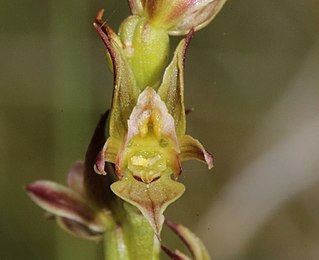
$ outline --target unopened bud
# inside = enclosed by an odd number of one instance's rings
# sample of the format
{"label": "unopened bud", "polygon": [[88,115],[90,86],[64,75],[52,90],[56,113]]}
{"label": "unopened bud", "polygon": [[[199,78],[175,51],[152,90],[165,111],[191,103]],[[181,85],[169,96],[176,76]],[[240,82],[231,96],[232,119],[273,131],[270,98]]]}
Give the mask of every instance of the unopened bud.
{"label": "unopened bud", "polygon": [[161,28],[151,26],[150,22],[145,18],[134,15],[127,18],[121,25],[119,31],[119,35],[123,45],[123,49],[126,57],[134,74],[137,84],[140,89],[143,89],[148,86],[155,87],[160,83],[158,82],[165,68],[169,51],[169,38],[167,32]]}
{"label": "unopened bud", "polygon": [[130,7],[133,13],[145,17],[151,21],[152,25],[164,28],[171,35],[183,35],[188,33],[192,27],[198,30],[206,26],[216,15],[220,10],[226,1],[227,0],[129,0]]}

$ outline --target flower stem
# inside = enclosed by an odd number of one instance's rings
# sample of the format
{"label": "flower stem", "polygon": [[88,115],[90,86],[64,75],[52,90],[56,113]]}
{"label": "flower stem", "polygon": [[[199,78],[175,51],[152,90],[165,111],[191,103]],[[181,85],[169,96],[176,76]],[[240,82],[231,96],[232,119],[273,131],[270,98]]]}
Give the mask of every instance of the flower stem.
{"label": "flower stem", "polygon": [[119,226],[115,226],[110,230],[105,233],[104,240],[104,259],[107,260],[111,259],[118,260],[128,260],[130,259],[128,253],[126,245],[123,238],[123,232],[121,227]]}
{"label": "flower stem", "polygon": [[118,213],[118,224],[114,226],[105,233],[104,240],[104,256],[105,260],[109,259],[120,260],[149,259],[152,260],[159,260],[160,245],[158,240],[154,233],[154,232],[149,223],[137,208],[126,203],[123,203],[122,207],[117,209]]}

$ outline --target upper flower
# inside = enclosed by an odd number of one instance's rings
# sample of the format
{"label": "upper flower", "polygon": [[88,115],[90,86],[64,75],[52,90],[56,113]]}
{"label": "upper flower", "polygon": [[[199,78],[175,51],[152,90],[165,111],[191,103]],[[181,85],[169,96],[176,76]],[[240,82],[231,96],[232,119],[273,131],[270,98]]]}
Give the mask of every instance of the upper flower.
{"label": "upper flower", "polygon": [[226,1],[227,0],[129,0],[129,3],[132,13],[141,16],[147,17],[151,22],[155,26],[162,28],[168,31],[170,35],[183,35],[188,33],[191,28],[198,30],[204,27],[213,20],[213,19],[220,10]]}

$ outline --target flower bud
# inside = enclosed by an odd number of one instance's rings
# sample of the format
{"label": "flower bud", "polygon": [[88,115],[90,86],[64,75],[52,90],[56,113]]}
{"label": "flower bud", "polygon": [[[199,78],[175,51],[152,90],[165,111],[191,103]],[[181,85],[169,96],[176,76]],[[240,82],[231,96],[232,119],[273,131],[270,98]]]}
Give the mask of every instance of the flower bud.
{"label": "flower bud", "polygon": [[150,22],[145,18],[134,15],[127,18],[121,25],[119,30],[119,34],[124,52],[127,60],[133,72],[138,87],[143,90],[147,86],[155,87],[158,86],[160,77],[165,68],[169,51],[169,38],[167,32],[161,28],[151,26]]}
{"label": "flower bud", "polygon": [[220,10],[226,1],[227,0],[129,0],[129,4],[133,14],[137,14],[148,18],[153,25],[167,30],[170,35],[183,35],[188,33],[191,28],[198,30],[206,26],[216,15]]}

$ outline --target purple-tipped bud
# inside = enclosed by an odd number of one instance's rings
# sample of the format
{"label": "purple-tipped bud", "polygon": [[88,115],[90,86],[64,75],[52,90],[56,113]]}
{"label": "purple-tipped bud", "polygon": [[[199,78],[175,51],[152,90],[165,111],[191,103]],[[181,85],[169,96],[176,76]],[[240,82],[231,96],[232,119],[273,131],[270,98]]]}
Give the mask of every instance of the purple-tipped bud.
{"label": "purple-tipped bud", "polygon": [[36,181],[26,186],[26,190],[28,194],[35,203],[42,208],[48,212],[56,216],[66,218],[70,220],[74,221],[86,226],[92,230],[94,230],[98,232],[104,230],[103,222],[97,217],[97,212],[88,205],[83,197],[72,190],[71,189],[57,183],[50,181]]}
{"label": "purple-tipped bud", "polygon": [[224,4],[227,0],[129,0],[129,4],[133,14],[137,14],[148,18],[154,26],[157,26],[166,29],[170,35],[183,35],[188,33],[191,28],[198,30],[204,27],[213,20]]}

